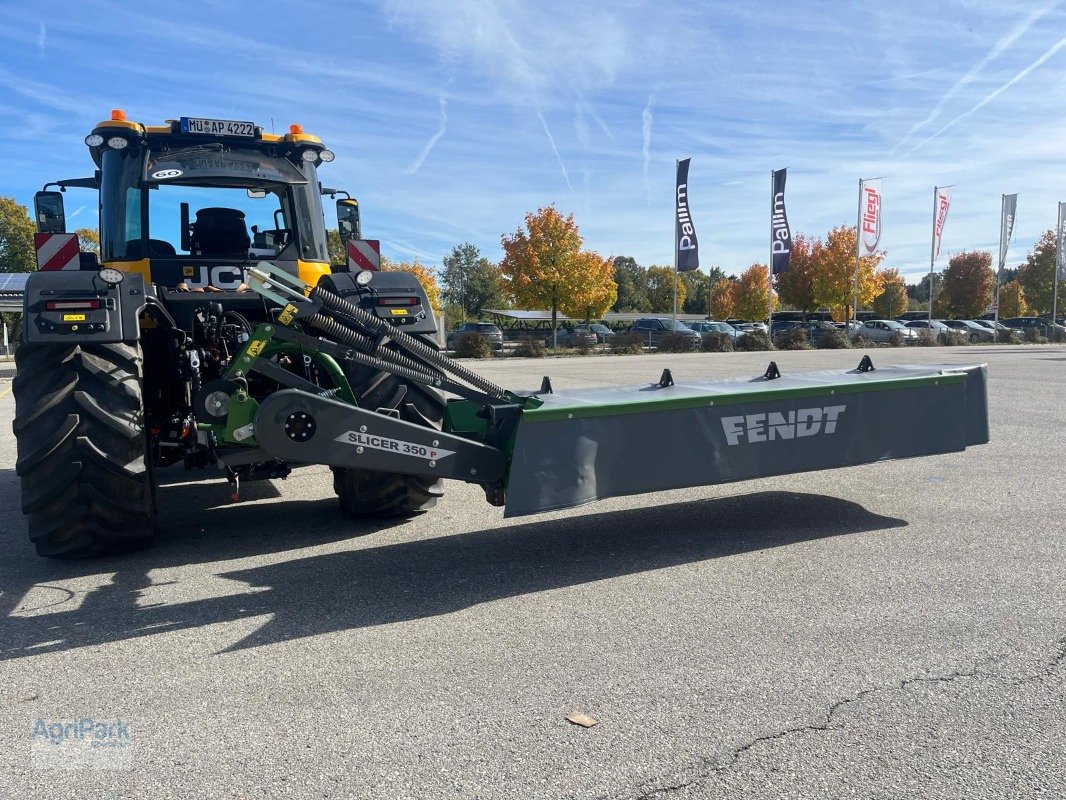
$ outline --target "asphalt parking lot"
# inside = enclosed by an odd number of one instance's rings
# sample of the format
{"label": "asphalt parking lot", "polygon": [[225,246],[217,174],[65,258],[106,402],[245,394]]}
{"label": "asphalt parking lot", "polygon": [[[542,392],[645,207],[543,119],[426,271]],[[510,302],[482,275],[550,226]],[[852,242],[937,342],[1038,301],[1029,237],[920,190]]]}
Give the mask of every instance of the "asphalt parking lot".
{"label": "asphalt parking lot", "polygon": [[[875,350],[874,363],[989,363],[992,444],[957,454],[605,501],[576,510],[505,521],[475,487],[451,483],[443,503],[427,516],[395,526],[358,525],[340,515],[325,468],[303,468],[285,481],[248,487],[234,504],[224,481],[191,484],[186,473],[167,475],[159,494],[161,530],[156,548],[127,557],[79,562],[42,561],[27,543],[14,468],[9,364],[0,372],[0,797],[313,798],[1025,798],[1066,796],[1066,346]],[[557,387],[653,382],[667,365],[677,377],[720,377],[762,373],[770,355],[738,353],[514,360],[476,365],[505,387],[534,387],[546,372]],[[88,717],[130,725],[120,770],[53,762],[31,738],[36,722]],[[858,351],[774,353],[782,372],[856,366]],[[575,709],[600,721],[587,730],[564,720]]]}

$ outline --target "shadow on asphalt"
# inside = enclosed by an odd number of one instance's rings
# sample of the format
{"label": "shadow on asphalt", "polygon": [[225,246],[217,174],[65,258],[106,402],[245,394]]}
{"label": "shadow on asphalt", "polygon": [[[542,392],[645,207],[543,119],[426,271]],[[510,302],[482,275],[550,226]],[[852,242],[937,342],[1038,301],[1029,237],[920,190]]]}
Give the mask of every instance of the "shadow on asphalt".
{"label": "shadow on asphalt", "polygon": [[[5,560],[0,570],[0,658],[7,659],[75,649],[268,614],[271,620],[229,649],[238,650],[332,632],[437,616],[485,602],[833,536],[905,527],[906,521],[874,514],[854,502],[814,494],[765,492],[740,496],[540,521],[336,553],[296,557],[272,564],[220,573],[221,577],[245,582],[259,591],[148,607],[137,606],[139,593],[150,585],[149,569],[218,561],[298,549],[375,530],[370,524],[344,529],[336,504],[321,501],[221,506],[201,512],[203,529],[165,532],[155,549],[120,557],[70,563],[36,558],[24,537],[23,526],[5,526],[0,542],[5,552],[25,554]],[[113,583],[89,592],[79,607],[61,611],[71,593],[56,589],[55,611],[34,616],[10,616],[16,605],[34,585],[114,571]],[[204,503],[206,487],[200,486],[166,498],[166,503]],[[17,485],[7,472],[3,495],[6,514],[17,513]],[[432,531],[434,513],[421,517]],[[322,534],[339,527],[344,533]]]}

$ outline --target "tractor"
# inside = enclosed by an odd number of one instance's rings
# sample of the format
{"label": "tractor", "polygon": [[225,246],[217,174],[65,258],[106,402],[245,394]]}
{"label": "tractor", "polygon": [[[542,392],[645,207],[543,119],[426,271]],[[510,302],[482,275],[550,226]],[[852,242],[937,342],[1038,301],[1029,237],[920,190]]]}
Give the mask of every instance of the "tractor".
{"label": "tractor", "polygon": [[[24,319],[13,384],[17,465],[30,538],[42,556],[79,557],[136,550],[154,542],[156,474],[161,469],[222,470],[236,494],[246,481],[282,479],[300,465],[328,464],[341,508],[351,516],[415,516],[435,506],[446,478],[479,484],[488,500],[511,516],[578,506],[602,498],[953,451],[988,441],[984,366],[875,367],[868,356],[854,370],[783,376],[772,362],[765,374],[725,381],[675,380],[669,370],[643,386],[556,392],[546,376],[535,390],[501,388],[439,350],[434,313],[419,282],[410,274],[329,265],[322,196],[335,195],[342,242],[361,242],[358,204],[343,192],[321,186],[317,170],[335,159],[320,139],[295,126],[278,136],[251,122],[189,117],[146,127],[116,110],[84,139],[96,168],[92,176],[48,183],[35,197],[37,268],[20,287]],[[63,197],[69,187],[98,192],[100,254],[81,252],[75,235],[67,232]],[[626,468],[633,462],[656,466],[637,472]]]}

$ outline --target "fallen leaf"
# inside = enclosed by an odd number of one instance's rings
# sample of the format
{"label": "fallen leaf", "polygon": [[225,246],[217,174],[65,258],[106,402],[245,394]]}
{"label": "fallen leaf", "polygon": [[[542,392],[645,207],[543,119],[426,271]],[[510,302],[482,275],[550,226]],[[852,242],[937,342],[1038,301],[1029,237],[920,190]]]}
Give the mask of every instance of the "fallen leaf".
{"label": "fallen leaf", "polygon": [[598,720],[581,711],[574,711],[566,716],[567,721],[584,728],[589,728],[598,724]]}

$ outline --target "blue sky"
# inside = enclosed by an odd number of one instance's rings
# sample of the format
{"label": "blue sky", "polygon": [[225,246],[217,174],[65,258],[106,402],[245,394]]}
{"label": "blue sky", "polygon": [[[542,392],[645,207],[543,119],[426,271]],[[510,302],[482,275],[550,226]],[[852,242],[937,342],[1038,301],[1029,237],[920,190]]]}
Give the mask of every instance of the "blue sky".
{"label": "blue sky", "polygon": [[[361,200],[365,236],[381,238],[386,255],[437,265],[455,243],[472,240],[492,259],[500,257],[499,236],[520,226],[524,212],[549,203],[575,215],[589,247],[603,254],[632,255],[642,264],[672,263],[673,160],[691,155],[690,193],[704,263],[735,273],[767,256],[769,171],[787,165],[791,227],[820,235],[834,225],[855,222],[858,178],[883,175],[886,261],[915,279],[928,268],[932,185],[956,183],[939,267],[958,249],[997,247],[1001,192],[1020,193],[1016,235],[1007,263],[1018,263],[1040,233],[1054,225],[1056,202],[1066,198],[1066,2],[998,2],[789,3],[547,2],[395,0],[322,4],[186,2],[162,5],[101,2],[0,2],[0,191],[27,203],[46,180],[87,174],[91,164],[81,139],[113,106],[148,124],[183,115],[252,120],[282,132],[293,120],[322,137],[338,158],[321,171],[324,183],[348,189]],[[74,225],[93,223],[92,200],[72,189],[67,198]]]}

